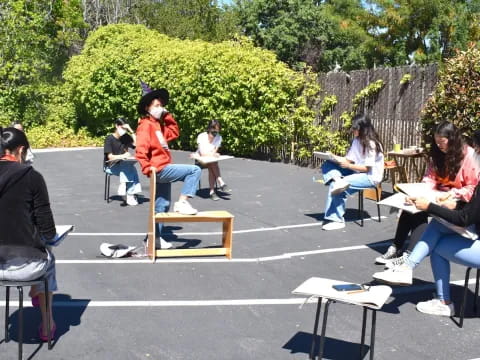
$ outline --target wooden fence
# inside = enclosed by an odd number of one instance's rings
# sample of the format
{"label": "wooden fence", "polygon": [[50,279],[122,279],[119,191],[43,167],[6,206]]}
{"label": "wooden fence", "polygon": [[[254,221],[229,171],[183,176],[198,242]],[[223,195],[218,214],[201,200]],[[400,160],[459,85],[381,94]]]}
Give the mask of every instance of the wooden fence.
{"label": "wooden fence", "polygon": [[[322,98],[328,95],[336,95],[338,102],[332,113],[332,130],[336,130],[341,126],[340,115],[346,111],[351,111],[353,98],[363,89],[377,80],[382,79],[384,83],[384,87],[375,97],[364,100],[359,109],[370,116],[375,127],[387,151],[391,150],[395,139],[395,141],[405,147],[412,145],[420,145],[421,141],[420,125],[419,121],[422,108],[430,95],[433,91],[437,82],[437,65],[433,64],[424,67],[416,66],[408,66],[355,71],[350,73],[338,72],[331,72],[318,76],[322,91],[319,103],[321,103]],[[401,82],[402,78],[408,74],[411,80],[403,84]]]}

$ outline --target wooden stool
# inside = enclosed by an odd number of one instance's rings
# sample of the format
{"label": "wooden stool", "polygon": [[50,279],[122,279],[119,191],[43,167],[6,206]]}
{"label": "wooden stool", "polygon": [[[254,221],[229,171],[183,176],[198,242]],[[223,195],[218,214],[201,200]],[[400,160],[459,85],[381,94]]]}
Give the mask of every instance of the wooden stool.
{"label": "wooden stool", "polygon": [[[156,176],[153,172],[150,177],[150,201],[148,227],[147,254],[154,263],[156,257],[202,256],[213,256],[224,255],[231,260],[232,252],[233,215],[226,211],[209,211],[199,212],[195,215],[184,215],[172,212],[164,213],[155,213]],[[210,248],[184,249],[177,249],[155,250],[155,223],[176,223],[180,222],[218,222],[222,223],[222,247]]]}

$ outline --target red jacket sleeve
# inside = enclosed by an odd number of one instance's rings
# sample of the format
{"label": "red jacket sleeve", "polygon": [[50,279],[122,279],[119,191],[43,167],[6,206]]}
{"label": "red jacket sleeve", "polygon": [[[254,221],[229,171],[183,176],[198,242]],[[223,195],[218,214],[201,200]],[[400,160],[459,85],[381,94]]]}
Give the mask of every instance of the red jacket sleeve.
{"label": "red jacket sleeve", "polygon": [[151,164],[151,150],[150,146],[151,142],[150,135],[151,137],[150,126],[147,120],[141,119],[139,125],[137,128],[136,137],[137,137],[136,144],[136,157],[140,164],[143,173],[149,176]]}
{"label": "red jacket sleeve", "polygon": [[170,113],[167,113],[164,117],[163,119],[164,125],[162,129],[163,135],[166,141],[168,142],[177,138],[178,138],[180,133],[179,128],[177,123],[173,117]]}

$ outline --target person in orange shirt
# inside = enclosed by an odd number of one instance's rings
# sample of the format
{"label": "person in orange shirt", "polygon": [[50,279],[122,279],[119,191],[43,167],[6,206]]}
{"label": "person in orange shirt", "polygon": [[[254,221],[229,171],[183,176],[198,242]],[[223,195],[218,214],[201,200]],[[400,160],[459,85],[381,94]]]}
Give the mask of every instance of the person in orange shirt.
{"label": "person in orange shirt", "polygon": [[[142,83],[144,93],[137,106],[137,110],[141,117],[137,129],[136,156],[140,164],[143,174],[150,176],[153,170],[156,176],[155,212],[169,212],[171,197],[171,182],[184,181],[178,201],[174,203],[174,211],[185,215],[195,215],[198,211],[186,200],[195,196],[201,174],[201,170],[197,165],[177,164],[172,164],[172,158],[168,143],[178,137],[180,133],[178,125],[173,117],[165,108],[169,101],[169,92],[165,89],[151,90],[146,84]],[[171,248],[172,244],[168,242],[161,237],[162,224],[156,224],[156,242],[163,249]]]}

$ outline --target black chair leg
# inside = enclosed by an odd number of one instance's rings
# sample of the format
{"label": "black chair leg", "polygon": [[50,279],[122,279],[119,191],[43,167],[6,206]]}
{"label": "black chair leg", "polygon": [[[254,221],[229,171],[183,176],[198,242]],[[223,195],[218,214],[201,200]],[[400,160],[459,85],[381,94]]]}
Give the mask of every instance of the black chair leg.
{"label": "black chair leg", "polygon": [[479,291],[480,273],[480,269],[477,269],[476,281],[475,292],[474,308],[473,308],[475,313],[477,313],[477,311],[478,307],[477,307]]}
{"label": "black chair leg", "polygon": [[5,342],[7,343],[9,340],[8,326],[9,322],[9,307],[10,293],[10,289],[7,285],[6,290],[6,295],[5,314]]}
{"label": "black chair leg", "polygon": [[471,268],[470,266],[466,271],[464,286],[464,290],[463,297],[460,309],[459,318],[460,316],[459,323],[459,327],[462,328],[463,326],[464,315],[466,303],[468,289],[468,285]]}
{"label": "black chair leg", "polygon": [[378,203],[380,200],[381,194],[379,194],[379,190],[377,186],[375,189],[375,190],[377,206],[378,220],[378,222],[381,222],[381,220],[380,205]]}
{"label": "black chair leg", "polygon": [[19,300],[18,321],[18,360],[22,360],[23,354],[23,289],[22,285],[17,287],[19,294]]}
{"label": "black chair leg", "polygon": [[50,336],[51,332],[51,329],[52,325],[50,321],[51,314],[50,313],[50,307],[49,286],[48,281],[46,277],[44,278],[45,296],[45,301],[47,324],[48,344],[48,349],[51,350],[52,346],[52,340]]}
{"label": "black chair leg", "polygon": [[364,201],[363,203],[364,195],[363,190],[360,190],[358,194],[358,215],[360,219],[360,225],[362,228],[364,224],[363,213]]}

